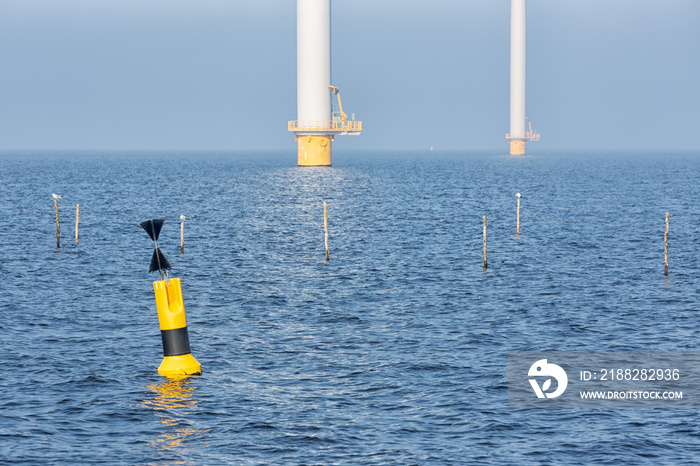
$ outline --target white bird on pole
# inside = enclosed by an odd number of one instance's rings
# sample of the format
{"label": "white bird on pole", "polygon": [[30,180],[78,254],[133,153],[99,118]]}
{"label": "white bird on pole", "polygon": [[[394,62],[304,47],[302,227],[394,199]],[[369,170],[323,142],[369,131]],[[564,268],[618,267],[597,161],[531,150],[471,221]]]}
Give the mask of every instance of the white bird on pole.
{"label": "white bird on pole", "polygon": [[181,221],[189,220],[191,218],[184,216],[186,215],[181,215],[180,217]]}
{"label": "white bird on pole", "polygon": [[52,195],[54,199],[59,199],[63,197],[62,195],[58,195],[58,194],[53,193],[50,195]]}
{"label": "white bird on pole", "polygon": [[521,193],[516,193],[516,198],[521,199],[519,198],[523,198],[522,197]]}

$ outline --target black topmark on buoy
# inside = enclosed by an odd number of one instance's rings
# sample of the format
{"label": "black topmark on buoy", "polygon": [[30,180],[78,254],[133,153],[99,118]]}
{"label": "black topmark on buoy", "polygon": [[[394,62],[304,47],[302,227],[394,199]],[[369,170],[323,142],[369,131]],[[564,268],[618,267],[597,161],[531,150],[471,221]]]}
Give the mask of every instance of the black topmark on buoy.
{"label": "black topmark on buoy", "polygon": [[160,219],[153,219],[140,223],[154,242],[154,250],[149,269],[149,273],[158,270],[162,280],[153,282],[159,320],[163,345],[164,359],[158,369],[160,375],[173,377],[201,374],[201,365],[191,354],[188,330],[180,280],[179,278],[169,278],[167,271],[171,266],[158,247],[157,242],[164,220]]}
{"label": "black topmark on buoy", "polygon": [[[165,219],[153,219],[142,222],[140,225],[148,234],[150,238],[154,241],[154,251],[149,268],[149,273],[158,270],[160,275],[161,280],[165,279],[163,270],[171,269],[171,266],[159,248],[157,242],[161,230]],[[165,272],[165,278],[167,278],[167,272]]]}

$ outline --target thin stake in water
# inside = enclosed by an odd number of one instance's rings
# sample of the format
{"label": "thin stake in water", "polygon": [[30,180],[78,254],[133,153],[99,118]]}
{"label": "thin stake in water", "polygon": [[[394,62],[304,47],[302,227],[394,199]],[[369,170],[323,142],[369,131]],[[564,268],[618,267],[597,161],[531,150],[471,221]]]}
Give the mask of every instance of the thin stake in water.
{"label": "thin stake in water", "polygon": [[78,236],[79,216],[79,204],[76,204],[76,211],[75,230],[75,243],[78,243]]}
{"label": "thin stake in water", "polygon": [[664,246],[664,254],[665,270],[664,275],[668,277],[668,242],[669,220],[669,214],[667,211],[666,216],[665,223]]}
{"label": "thin stake in water", "polygon": [[181,236],[181,241],[180,245],[181,249],[181,254],[184,254],[184,223],[186,220],[190,220],[190,218],[185,216],[186,215],[182,215],[180,216],[181,222],[181,226],[180,230]]}
{"label": "thin stake in water", "polygon": [[484,266],[483,270],[487,270],[487,264],[488,266],[487,259],[487,224],[486,215],[484,215],[483,218],[483,254]]}
{"label": "thin stake in water", "polygon": [[520,193],[516,193],[517,203],[517,211],[516,232],[520,234],[520,205],[522,196]]}
{"label": "thin stake in water", "polygon": [[154,241],[154,251],[149,268],[149,273],[158,270],[161,281],[168,278],[167,269],[172,268],[168,261],[158,247],[157,241],[164,221],[163,219],[153,219],[142,222],[140,225],[148,234],[150,238]]}
{"label": "thin stake in water", "polygon": [[324,213],[324,219],[325,241],[325,261],[329,261],[329,243],[328,224],[328,220],[326,202],[324,199],[323,203]]}
{"label": "thin stake in water", "polygon": [[58,209],[57,204],[57,199],[54,194],[55,221],[56,219],[56,236],[57,248],[60,248],[60,226]]}

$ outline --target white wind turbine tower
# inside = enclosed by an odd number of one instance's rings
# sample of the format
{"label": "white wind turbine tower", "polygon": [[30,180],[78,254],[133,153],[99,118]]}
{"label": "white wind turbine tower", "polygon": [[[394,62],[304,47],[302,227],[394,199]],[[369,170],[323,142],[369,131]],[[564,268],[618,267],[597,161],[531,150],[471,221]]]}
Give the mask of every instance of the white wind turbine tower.
{"label": "white wind turbine tower", "polygon": [[525,113],[526,91],[526,0],[511,0],[511,43],[510,84],[510,132],[505,136],[510,143],[510,155],[525,155],[525,145],[527,141],[537,141],[541,136],[533,131],[530,122]]}
{"label": "white wind turbine tower", "polygon": [[[297,0],[297,120],[288,122],[288,129],[294,133],[297,144],[298,166],[331,166],[331,144],[337,135],[359,135],[362,130],[362,122],[348,119],[342,108],[339,90],[331,81],[331,0]],[[337,97],[339,112],[333,112],[332,93]]]}

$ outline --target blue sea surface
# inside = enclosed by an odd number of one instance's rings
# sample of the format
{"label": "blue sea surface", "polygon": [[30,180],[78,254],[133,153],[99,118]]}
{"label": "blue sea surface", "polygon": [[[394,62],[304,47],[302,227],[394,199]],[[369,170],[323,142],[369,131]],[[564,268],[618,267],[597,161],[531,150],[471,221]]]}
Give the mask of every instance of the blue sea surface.
{"label": "blue sea surface", "polygon": [[[700,343],[700,152],[535,152],[514,157],[494,152],[335,152],[333,168],[300,168],[293,152],[0,152],[0,464],[615,464],[697,464],[700,459],[700,418],[696,409],[516,409],[508,406],[508,351],[699,351]],[[172,265],[171,277],[181,277],[193,355],[202,365],[203,375],[174,381],[158,376],[162,347],[149,264],[154,245],[138,223],[151,218],[166,219],[158,244]],[[53,193],[60,193],[61,247],[56,249]],[[330,261],[324,259],[323,200],[328,206]],[[488,269],[482,269],[482,215],[487,215]],[[670,212],[668,277],[664,275],[665,212]],[[179,215],[186,214],[184,255],[180,251]],[[516,192],[522,193],[520,234],[516,232]],[[80,204],[79,243],[74,242],[75,204]]]}

